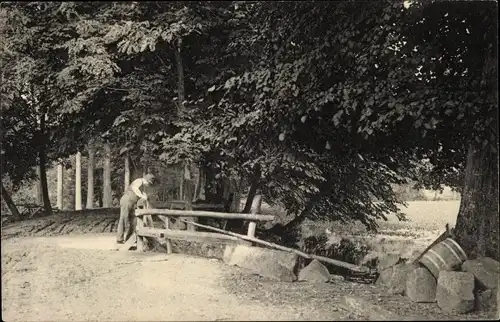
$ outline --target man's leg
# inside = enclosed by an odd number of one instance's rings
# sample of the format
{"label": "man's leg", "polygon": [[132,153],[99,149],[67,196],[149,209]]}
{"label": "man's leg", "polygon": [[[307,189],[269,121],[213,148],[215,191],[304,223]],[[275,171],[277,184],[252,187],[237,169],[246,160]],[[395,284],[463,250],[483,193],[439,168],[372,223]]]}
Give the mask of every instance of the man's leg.
{"label": "man's leg", "polygon": [[135,227],[133,219],[135,219],[135,211],[136,201],[134,200],[128,200],[128,207],[126,219],[127,225],[125,232],[126,230],[126,235],[127,241],[129,237],[130,238],[135,230]]}
{"label": "man's leg", "polygon": [[129,223],[129,228],[127,232],[128,239],[129,237],[133,235],[136,229],[136,222],[137,222],[135,214],[135,209],[132,209],[129,213],[128,221]]}
{"label": "man's leg", "polygon": [[117,233],[117,243],[122,243],[126,240],[124,240],[126,229],[127,222],[128,218],[128,204],[127,200],[123,200],[125,196],[124,196],[120,202],[120,216],[118,224]]}

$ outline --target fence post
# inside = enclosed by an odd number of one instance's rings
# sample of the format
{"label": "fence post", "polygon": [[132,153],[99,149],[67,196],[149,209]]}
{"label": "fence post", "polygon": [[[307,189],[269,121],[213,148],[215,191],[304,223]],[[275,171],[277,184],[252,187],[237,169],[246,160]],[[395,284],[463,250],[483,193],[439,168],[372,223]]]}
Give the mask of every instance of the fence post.
{"label": "fence post", "polygon": [[[260,195],[255,195],[252,204],[251,213],[254,214],[259,214],[261,210],[261,206],[262,196]],[[257,223],[253,221],[249,223],[247,234],[248,237],[255,237],[256,224]]]}

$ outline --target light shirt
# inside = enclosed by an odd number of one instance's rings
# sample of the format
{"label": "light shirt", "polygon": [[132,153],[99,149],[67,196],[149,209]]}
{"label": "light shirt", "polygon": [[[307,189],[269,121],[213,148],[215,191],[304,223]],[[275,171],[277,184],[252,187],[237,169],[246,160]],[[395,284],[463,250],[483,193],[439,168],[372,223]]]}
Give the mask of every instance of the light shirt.
{"label": "light shirt", "polygon": [[140,198],[147,199],[147,195],[145,193],[141,192],[139,188],[143,186],[144,185],[144,181],[143,178],[139,178],[135,180],[129,185],[129,188]]}

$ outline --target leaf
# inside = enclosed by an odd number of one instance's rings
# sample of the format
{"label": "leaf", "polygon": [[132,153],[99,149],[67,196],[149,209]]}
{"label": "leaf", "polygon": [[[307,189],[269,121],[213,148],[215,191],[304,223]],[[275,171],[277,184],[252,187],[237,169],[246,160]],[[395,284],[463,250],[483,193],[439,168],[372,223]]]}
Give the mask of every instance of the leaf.
{"label": "leaf", "polygon": [[307,118],[307,116],[305,115],[301,117],[301,122],[304,123],[306,122]]}
{"label": "leaf", "polygon": [[284,133],[280,133],[279,136],[279,141],[283,141],[285,138],[285,134]]}

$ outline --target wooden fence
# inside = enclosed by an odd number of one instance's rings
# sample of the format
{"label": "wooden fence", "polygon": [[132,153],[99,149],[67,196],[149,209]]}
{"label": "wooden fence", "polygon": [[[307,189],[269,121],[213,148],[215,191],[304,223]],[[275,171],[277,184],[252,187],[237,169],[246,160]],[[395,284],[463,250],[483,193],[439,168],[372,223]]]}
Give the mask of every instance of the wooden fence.
{"label": "wooden fence", "polygon": [[[213,242],[234,243],[239,243],[244,242],[240,238],[223,233],[211,232],[202,232],[195,229],[182,230],[172,229],[171,225],[173,217],[177,217],[177,219],[190,225],[204,228],[208,227],[196,223],[196,218],[202,217],[206,217],[228,219],[238,219],[250,221],[248,227],[247,236],[251,238],[255,238],[256,221],[272,221],[275,217],[272,215],[265,215],[259,214],[261,206],[261,196],[256,196],[253,202],[251,214],[237,213],[230,213],[213,211],[197,210],[185,210],[185,203],[182,201],[172,201],[165,204],[172,209],[150,208],[136,209],[135,214],[137,221],[135,234],[128,239],[122,249],[128,250],[133,245],[137,243],[137,250],[148,250],[155,242],[166,243],[167,253],[171,253],[172,249],[171,240],[180,240]],[[218,205],[204,204],[193,204],[193,209],[207,209],[218,208]],[[154,227],[153,216],[157,216],[163,224],[163,228],[158,228]]]}
{"label": "wooden fence", "polygon": [[[155,243],[166,244],[167,253],[172,253],[172,247],[171,240],[179,240],[212,242],[231,243],[252,243],[262,245],[284,251],[295,253],[303,258],[314,259],[337,266],[346,268],[352,271],[366,274],[372,271],[366,267],[362,267],[349,263],[312,254],[307,254],[301,251],[258,239],[255,237],[256,221],[270,221],[274,220],[274,215],[264,215],[260,214],[261,202],[261,196],[259,195],[253,199],[251,214],[218,212],[201,210],[182,210],[186,208],[183,201],[173,201],[168,205],[171,209],[148,208],[135,210],[135,214],[137,221],[135,234],[127,240],[121,250],[129,250],[131,246],[137,243],[137,250],[147,251]],[[238,219],[250,221],[248,226],[247,235],[243,235],[206,225],[199,224],[194,219],[198,217],[206,217],[228,219]],[[193,230],[177,230],[170,227],[171,217],[178,217],[177,219],[190,225],[207,229],[214,232],[204,232]],[[155,228],[153,222],[153,216],[157,216],[163,223],[163,228]],[[202,209],[202,204],[197,206]]]}

